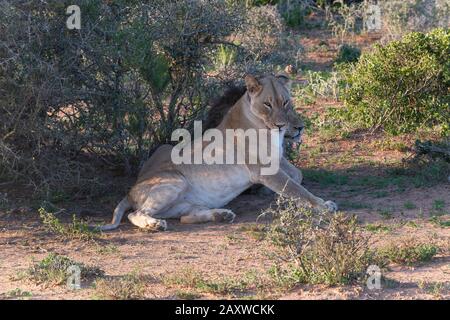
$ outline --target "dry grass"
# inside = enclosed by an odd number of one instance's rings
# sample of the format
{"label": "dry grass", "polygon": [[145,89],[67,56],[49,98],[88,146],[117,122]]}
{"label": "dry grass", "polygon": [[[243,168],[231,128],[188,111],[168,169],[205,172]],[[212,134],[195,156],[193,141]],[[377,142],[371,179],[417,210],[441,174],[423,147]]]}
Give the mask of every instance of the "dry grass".
{"label": "dry grass", "polygon": [[[280,197],[275,208],[270,209],[267,213],[272,214],[275,218],[268,236],[275,245],[280,249],[275,257],[278,261],[276,266],[271,273],[281,282],[290,281],[292,285],[299,283],[324,284],[330,285],[354,283],[363,279],[369,266],[373,264],[380,264],[374,252],[370,250],[368,245],[369,239],[359,228],[354,217],[349,217],[342,213],[332,214],[323,212],[317,213],[299,205],[294,201]],[[288,266],[281,264],[281,261],[288,262]]]}
{"label": "dry grass", "polygon": [[136,273],[131,273],[124,276],[118,277],[108,277],[96,280],[94,284],[95,290],[94,297],[99,299],[120,300],[137,300],[146,298],[147,285],[153,278]]}

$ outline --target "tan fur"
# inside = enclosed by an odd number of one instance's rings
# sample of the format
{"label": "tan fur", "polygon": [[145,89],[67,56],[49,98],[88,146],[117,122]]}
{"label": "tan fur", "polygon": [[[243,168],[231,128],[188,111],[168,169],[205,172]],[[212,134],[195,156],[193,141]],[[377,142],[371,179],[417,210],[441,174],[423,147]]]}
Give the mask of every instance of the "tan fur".
{"label": "tan fur", "polygon": [[[337,207],[334,203],[315,196],[301,185],[302,176],[300,171],[281,155],[280,168],[275,175],[260,175],[262,164],[214,164],[210,165],[204,164],[173,164],[171,160],[172,146],[166,145],[160,147],[144,165],[140,172],[136,183],[115,210],[112,224],[102,227],[103,231],[117,228],[123,214],[130,209],[134,211],[127,216],[132,223],[141,228],[159,230],[165,230],[167,226],[165,218],[179,218],[182,223],[219,222],[232,222],[235,217],[234,213],[222,207],[254,183],[262,184],[276,192],[302,201],[306,200],[314,207],[323,210],[335,211]],[[304,125],[292,108],[290,101],[290,81],[286,76],[268,76],[258,79],[252,76],[245,76],[247,91],[234,105],[216,128],[225,134],[225,129],[279,129],[283,137],[287,132],[294,133]],[[265,104],[270,103],[270,108]]]}

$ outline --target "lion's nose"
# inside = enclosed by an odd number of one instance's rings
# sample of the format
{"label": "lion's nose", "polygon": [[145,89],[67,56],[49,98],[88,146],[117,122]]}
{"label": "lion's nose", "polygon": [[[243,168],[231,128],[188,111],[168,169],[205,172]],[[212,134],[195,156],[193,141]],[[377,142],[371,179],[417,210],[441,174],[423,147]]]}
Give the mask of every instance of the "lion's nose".
{"label": "lion's nose", "polygon": [[280,130],[286,126],[286,124],[276,124],[276,125],[279,129]]}
{"label": "lion's nose", "polygon": [[300,127],[294,127],[296,130],[301,131],[305,128],[302,126],[298,126]]}

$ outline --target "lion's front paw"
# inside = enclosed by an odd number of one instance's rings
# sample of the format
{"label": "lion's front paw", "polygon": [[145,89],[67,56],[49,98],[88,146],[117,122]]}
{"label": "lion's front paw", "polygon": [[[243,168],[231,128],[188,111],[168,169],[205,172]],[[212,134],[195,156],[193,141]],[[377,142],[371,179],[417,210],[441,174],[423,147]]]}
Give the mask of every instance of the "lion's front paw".
{"label": "lion's front paw", "polygon": [[233,222],[236,215],[230,210],[226,209],[220,209],[214,211],[214,221],[217,222],[226,222],[231,223]]}
{"label": "lion's front paw", "polygon": [[338,207],[336,203],[332,201],[327,201],[324,203],[324,207],[326,211],[333,213],[337,211],[338,209]]}

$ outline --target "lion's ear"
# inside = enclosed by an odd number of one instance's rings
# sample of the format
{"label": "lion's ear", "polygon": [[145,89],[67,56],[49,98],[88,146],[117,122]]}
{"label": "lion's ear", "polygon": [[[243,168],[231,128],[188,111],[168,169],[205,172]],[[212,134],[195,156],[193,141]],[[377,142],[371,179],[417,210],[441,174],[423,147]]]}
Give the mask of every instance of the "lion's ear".
{"label": "lion's ear", "polygon": [[251,95],[255,95],[259,93],[262,89],[262,86],[256,77],[253,76],[248,74],[248,75],[245,76],[245,83],[248,91]]}
{"label": "lion's ear", "polygon": [[286,73],[282,72],[280,73],[279,73],[275,76],[286,88],[289,92],[291,90],[292,82],[292,81]]}

